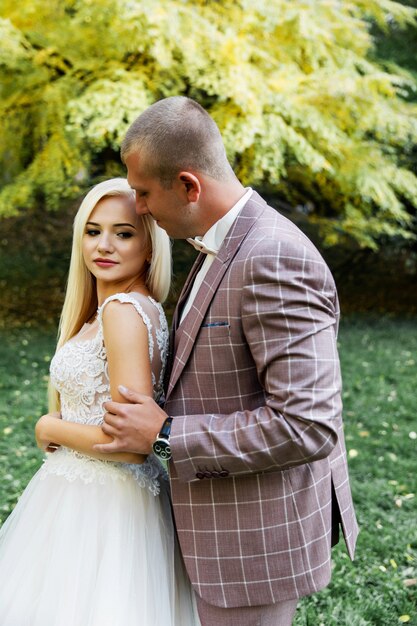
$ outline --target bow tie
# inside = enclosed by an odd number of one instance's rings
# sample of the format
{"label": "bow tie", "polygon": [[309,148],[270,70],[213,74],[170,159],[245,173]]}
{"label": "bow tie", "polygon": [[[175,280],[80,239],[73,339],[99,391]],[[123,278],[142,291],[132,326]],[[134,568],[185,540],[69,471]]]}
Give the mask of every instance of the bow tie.
{"label": "bow tie", "polygon": [[216,256],[218,252],[218,250],[216,250],[207,246],[202,242],[202,238],[198,236],[194,237],[196,238],[187,238],[187,241],[197,250],[202,253],[206,254],[210,254]]}

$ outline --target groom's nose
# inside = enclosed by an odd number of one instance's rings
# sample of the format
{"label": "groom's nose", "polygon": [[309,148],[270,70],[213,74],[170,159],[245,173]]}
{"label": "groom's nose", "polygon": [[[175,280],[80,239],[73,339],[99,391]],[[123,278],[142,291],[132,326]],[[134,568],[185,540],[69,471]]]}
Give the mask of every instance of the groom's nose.
{"label": "groom's nose", "polygon": [[141,196],[136,192],[135,209],[137,214],[140,215],[148,214],[149,212],[145,198]]}

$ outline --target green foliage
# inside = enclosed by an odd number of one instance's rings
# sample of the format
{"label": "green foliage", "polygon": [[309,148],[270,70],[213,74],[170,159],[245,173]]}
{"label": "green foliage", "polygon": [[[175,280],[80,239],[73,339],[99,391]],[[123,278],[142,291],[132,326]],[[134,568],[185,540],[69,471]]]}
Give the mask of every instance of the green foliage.
{"label": "green foliage", "polygon": [[[331,585],[320,593],[302,600],[298,608],[294,626],[393,626],[402,622],[417,626],[416,604],[417,600],[417,481],[415,469],[416,441],[415,403],[417,338],[414,319],[406,320],[382,318],[341,320],[340,349],[344,382],[344,401],[345,431],[353,493],[361,530],[355,563],[350,562],[342,543],[333,550],[334,570]],[[0,498],[0,523],[5,520],[23,489],[41,463],[41,453],[36,449],[33,433],[35,421],[46,409],[46,376],[54,341],[51,333],[46,334],[31,330],[0,331],[0,471],[3,487]]]}
{"label": "green foliage", "polygon": [[[386,68],[394,68],[395,72],[400,67],[410,72],[415,80],[417,79],[417,68],[415,50],[417,42],[417,31],[413,25],[409,25],[405,28],[400,28],[395,25],[388,32],[384,31],[375,31],[375,56]],[[417,0],[399,0],[402,4],[411,6],[417,9]],[[417,91],[414,89],[409,92],[408,96],[410,100],[417,101]]]}
{"label": "green foliage", "polygon": [[2,332],[2,339],[0,343],[0,468],[2,479],[2,485],[0,503],[0,524],[4,521],[31,477],[41,464],[42,454],[37,448],[34,437],[34,427],[37,419],[47,411],[47,378],[49,362],[54,349],[54,337],[52,333],[46,334],[31,330],[30,334],[24,331],[15,334]]}
{"label": "green foliage", "polygon": [[362,246],[375,247],[381,236],[410,236],[417,199],[417,178],[406,166],[417,137],[416,107],[402,98],[416,85],[405,71],[390,72],[371,59],[374,44],[369,30],[371,22],[386,30],[415,25],[414,9],[389,0],[352,0],[348,2],[268,0],[226,0],[220,3],[213,0],[50,0],[47,4],[41,0],[3,0],[0,22],[0,127],[2,138],[0,150],[0,215],[7,216],[43,203],[51,211],[60,208],[63,199],[76,197],[95,179],[124,171],[118,160],[118,148],[126,130],[135,117],[152,102],[168,95],[185,94],[196,99],[211,112],[223,133],[229,157],[243,183],[263,188],[294,204],[302,205],[321,228],[325,244],[332,245],[352,236]]}

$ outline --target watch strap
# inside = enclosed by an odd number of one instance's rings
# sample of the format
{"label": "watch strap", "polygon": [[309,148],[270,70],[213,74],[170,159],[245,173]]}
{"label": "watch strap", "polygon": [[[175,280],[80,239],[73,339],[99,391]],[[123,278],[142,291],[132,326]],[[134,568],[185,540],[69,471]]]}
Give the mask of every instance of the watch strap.
{"label": "watch strap", "polygon": [[167,417],[163,423],[163,424],[157,436],[157,438],[169,439],[170,434],[171,430],[171,426],[173,418],[171,417]]}

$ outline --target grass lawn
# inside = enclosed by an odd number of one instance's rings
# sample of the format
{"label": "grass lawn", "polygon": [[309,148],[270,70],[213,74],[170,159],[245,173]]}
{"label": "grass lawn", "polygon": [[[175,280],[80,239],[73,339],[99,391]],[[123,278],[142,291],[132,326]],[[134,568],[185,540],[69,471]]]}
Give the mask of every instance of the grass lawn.
{"label": "grass lawn", "polygon": [[[368,626],[392,626],[403,623],[417,626],[417,440],[416,400],[417,380],[417,320],[373,319],[344,319],[340,334],[340,350],[344,379],[345,426],[353,493],[361,529],[356,562],[351,564],[341,544],[334,551],[334,574],[332,583],[326,590],[302,601],[297,612],[295,626]],[[2,331],[0,335],[0,473],[1,477],[0,508],[0,524],[7,517],[24,487],[41,462],[42,456],[34,444],[33,429],[35,421],[45,410],[46,376],[54,342],[53,333],[30,330],[15,330],[10,333]]]}

